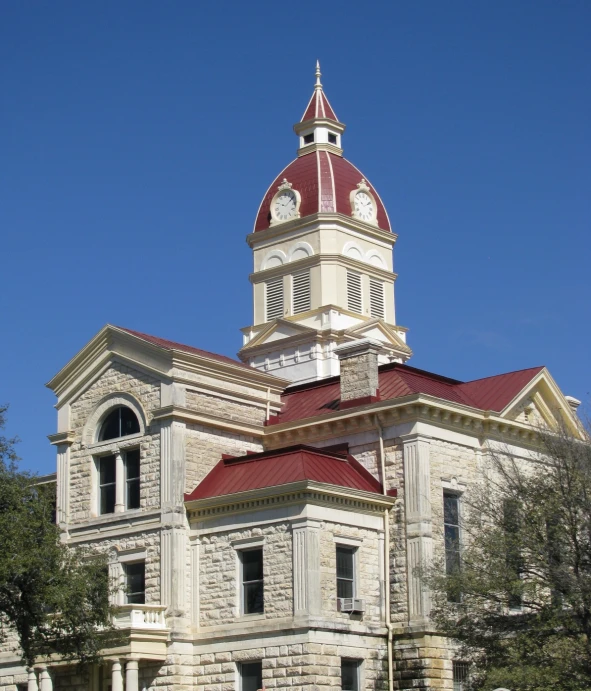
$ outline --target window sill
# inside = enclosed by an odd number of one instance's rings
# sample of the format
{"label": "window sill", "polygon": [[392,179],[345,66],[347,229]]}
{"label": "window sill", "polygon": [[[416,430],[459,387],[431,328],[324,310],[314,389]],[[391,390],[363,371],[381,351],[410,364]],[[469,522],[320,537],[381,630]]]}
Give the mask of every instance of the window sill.
{"label": "window sill", "polygon": [[262,613],[242,614],[237,617],[237,621],[250,621],[263,620],[267,617],[264,612]]}
{"label": "window sill", "polygon": [[133,434],[103,441],[95,442],[86,445],[82,447],[92,451],[99,450],[104,450],[108,451],[113,450],[124,449],[130,446],[135,446],[138,439],[143,437],[145,433],[139,432]]}

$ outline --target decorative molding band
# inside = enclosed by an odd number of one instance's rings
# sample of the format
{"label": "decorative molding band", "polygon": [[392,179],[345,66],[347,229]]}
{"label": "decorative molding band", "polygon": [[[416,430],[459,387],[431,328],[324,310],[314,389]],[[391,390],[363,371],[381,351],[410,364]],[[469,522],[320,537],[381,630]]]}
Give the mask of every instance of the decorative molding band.
{"label": "decorative molding band", "polygon": [[187,408],[173,404],[153,411],[153,420],[164,421],[171,420],[210,427],[218,428],[230,431],[236,435],[245,434],[255,437],[262,437],[266,429],[262,426],[239,422],[205,413],[198,413]]}

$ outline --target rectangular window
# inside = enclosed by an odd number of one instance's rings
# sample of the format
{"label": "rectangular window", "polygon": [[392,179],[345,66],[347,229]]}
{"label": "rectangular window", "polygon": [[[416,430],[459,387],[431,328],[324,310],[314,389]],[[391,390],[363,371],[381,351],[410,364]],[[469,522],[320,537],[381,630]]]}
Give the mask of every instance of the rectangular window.
{"label": "rectangular window", "polygon": [[360,685],[359,681],[360,661],[349,659],[341,659],[341,685],[342,691],[359,691]]}
{"label": "rectangular window", "polygon": [[132,563],[124,564],[126,591],[126,602],[136,604],[145,604],[145,562],[134,562]]}
{"label": "rectangular window", "polygon": [[353,272],[347,271],[347,306],[350,311],[362,313],[362,294],[361,275]]}
{"label": "rectangular window", "polygon": [[125,457],[126,509],[136,509],[140,507],[140,453],[139,449],[126,452]]}
{"label": "rectangular window", "polygon": [[311,298],[310,275],[310,271],[306,271],[298,274],[293,275],[293,314],[305,312],[311,309]]}
{"label": "rectangular window", "polygon": [[273,319],[284,317],[283,276],[266,282],[265,286],[266,290],[266,321],[269,321]]}
{"label": "rectangular window", "polygon": [[115,455],[98,458],[99,490],[99,510],[101,515],[106,514],[113,513],[115,509],[116,468]]}
{"label": "rectangular window", "polygon": [[310,144],[314,142],[314,133],[309,133],[311,134],[304,135],[303,140],[304,140],[304,144]]}
{"label": "rectangular window", "polygon": [[370,313],[371,317],[384,318],[385,316],[384,289],[384,284],[380,281],[370,278]]}
{"label": "rectangular window", "polygon": [[244,614],[260,613],[264,612],[264,590],[263,567],[263,548],[257,548],[255,549],[245,550],[240,552],[241,567],[242,573],[242,610]]}
{"label": "rectangular window", "polygon": [[337,137],[335,134],[331,133],[328,134],[328,139],[329,143],[336,145],[337,143]]}
{"label": "rectangular window", "polygon": [[[443,498],[444,502],[444,524],[445,546],[446,574],[451,575],[459,571],[461,563],[460,559],[460,555],[459,497],[456,493],[444,492]],[[449,591],[448,594],[448,600],[453,601],[459,601],[460,597],[458,593]]]}
{"label": "rectangular window", "polygon": [[336,553],[337,590],[337,597],[342,598],[351,598],[355,597],[355,585],[354,581],[355,575],[354,562],[356,549],[342,546],[336,546]]}
{"label": "rectangular window", "polygon": [[469,687],[469,663],[454,660],[452,663],[453,667],[453,687],[454,691],[467,691]]}
{"label": "rectangular window", "polygon": [[520,583],[518,583],[521,577],[523,570],[523,561],[520,548],[519,539],[519,532],[521,525],[521,520],[519,506],[515,500],[508,499],[503,502],[503,518],[506,546],[506,565],[514,583],[507,594],[508,598],[508,606],[512,609],[521,609],[522,605],[522,599],[518,590]]}
{"label": "rectangular window", "polygon": [[240,691],[257,691],[263,688],[262,679],[262,664],[259,660],[258,662],[244,663],[240,664],[239,671],[240,669]]}

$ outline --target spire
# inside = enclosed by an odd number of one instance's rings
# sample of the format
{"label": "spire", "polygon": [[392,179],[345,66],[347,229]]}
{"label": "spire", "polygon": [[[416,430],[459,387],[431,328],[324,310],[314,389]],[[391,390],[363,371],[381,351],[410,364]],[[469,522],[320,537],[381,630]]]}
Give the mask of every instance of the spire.
{"label": "spire", "polygon": [[321,75],[319,59],[316,62],[316,74],[315,72],[316,78],[315,90],[321,89],[320,90],[322,89],[322,85],[320,81]]}
{"label": "spire", "polygon": [[320,79],[321,77],[320,64],[317,59],[315,75],[316,79],[314,91],[302,118],[301,122],[317,118],[328,119],[338,122],[338,119],[328,101],[323,91],[323,87]]}

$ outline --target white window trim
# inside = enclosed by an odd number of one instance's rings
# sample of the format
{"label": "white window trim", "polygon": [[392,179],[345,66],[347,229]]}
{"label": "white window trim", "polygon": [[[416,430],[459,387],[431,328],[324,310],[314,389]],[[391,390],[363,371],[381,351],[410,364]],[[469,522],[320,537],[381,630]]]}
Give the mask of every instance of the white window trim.
{"label": "white window trim", "polygon": [[[123,457],[123,469],[122,474],[118,473],[118,465],[116,460],[116,469],[115,484],[116,500],[119,486],[121,484],[123,495],[123,499],[124,507],[122,511],[117,511],[101,514],[100,509],[100,475],[99,471],[100,459],[107,456],[120,454],[125,457],[126,452],[138,449],[140,452],[140,493],[142,484],[141,479],[141,465],[142,461],[141,450],[138,440],[142,433],[119,438],[125,442],[121,445],[118,440],[101,449],[101,453],[97,453],[92,456],[91,467],[91,512],[93,517],[98,518],[106,517],[124,513],[133,513],[141,511],[141,493],[140,496],[140,507],[131,509],[127,508],[127,482],[126,484],[127,474],[126,461]],[[105,441],[100,443],[104,445]]]}
{"label": "white window trim", "polygon": [[336,551],[337,547],[342,546],[353,550],[353,593],[352,598],[360,598],[359,591],[359,558],[361,541],[354,538],[340,538],[334,535],[335,553],[335,571],[334,575],[335,579],[335,585],[338,577],[337,574]]}
{"label": "white window trim", "polygon": [[264,619],[266,615],[264,611],[261,613],[245,613],[244,602],[243,579],[243,566],[241,557],[241,553],[252,549],[263,548],[263,573],[264,571],[264,554],[265,536],[259,536],[255,537],[241,538],[229,541],[235,551],[236,573],[236,602],[235,615],[237,618],[249,620],[254,619]]}

